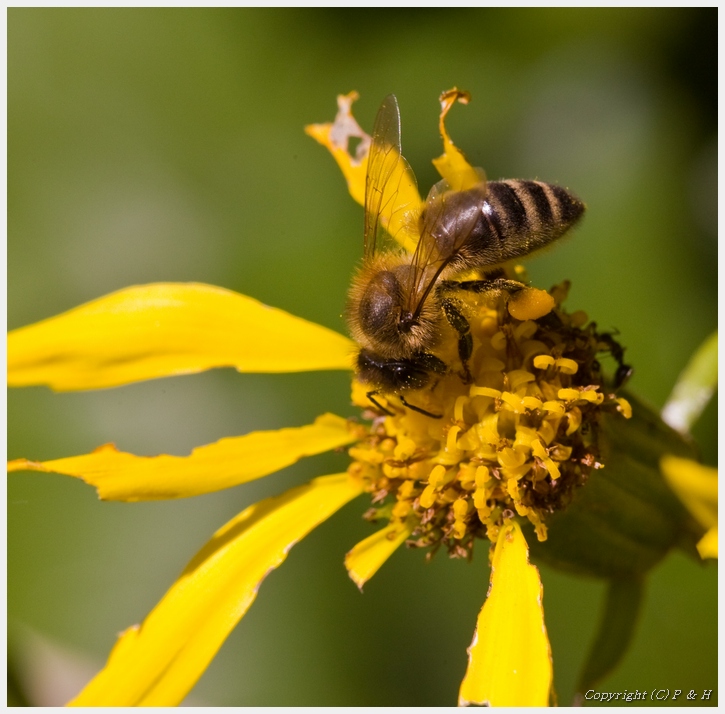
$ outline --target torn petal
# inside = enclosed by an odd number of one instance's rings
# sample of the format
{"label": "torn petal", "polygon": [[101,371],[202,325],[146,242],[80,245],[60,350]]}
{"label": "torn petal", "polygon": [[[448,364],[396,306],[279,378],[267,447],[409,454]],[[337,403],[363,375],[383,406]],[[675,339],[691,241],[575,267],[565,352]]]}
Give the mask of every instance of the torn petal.
{"label": "torn petal", "polygon": [[[329,150],[347,181],[349,191],[354,200],[361,205],[366,206],[366,188],[371,137],[359,127],[351,112],[351,104],[359,97],[355,91],[347,95],[338,95],[338,112],[334,123],[316,124],[305,126],[305,132]],[[396,148],[396,153],[385,158],[390,165],[390,173],[383,182],[380,200],[381,212],[378,218],[383,228],[406,250],[413,251],[419,238],[416,218],[421,206],[421,200],[414,175],[408,164]],[[360,139],[354,156],[350,153],[349,144],[350,137]]]}
{"label": "torn petal", "polygon": [[460,191],[469,189],[486,182],[486,174],[482,168],[471,166],[461,151],[455,145],[450,138],[445,126],[445,119],[448,112],[456,101],[466,104],[470,101],[470,93],[453,88],[441,94],[440,98],[441,108],[439,123],[440,132],[443,140],[444,152],[441,156],[433,160],[433,164],[443,179],[445,179],[453,191]]}
{"label": "torn petal", "polygon": [[116,644],[105,667],[70,704],[76,706],[171,706],[179,704],[201,676],[231,631],[251,605],[265,576],[282,563],[293,545],[362,491],[362,486],[345,474],[317,478],[310,483],[249,507],[219,530],[188,565],[180,577],[141,625],[127,629]]}
{"label": "torn petal", "polygon": [[37,463],[22,458],[8,463],[8,471],[28,470],[57,473],[80,478],[86,483],[95,487],[101,500],[133,501],[156,500],[194,496],[227,488],[268,475],[294,463],[304,457],[324,452],[354,442],[358,437],[347,421],[331,413],[317,418],[314,424],[296,428],[254,432],[243,436],[226,438],[214,443],[196,448],[186,457],[163,455],[152,457],[138,456],[117,450],[113,444],[104,445],[89,454]]}
{"label": "torn petal", "polygon": [[460,689],[458,705],[525,706],[548,706],[553,673],[551,652],[544,621],[542,602],[543,590],[537,568],[528,562],[528,548],[520,527],[514,522],[501,529],[495,548],[488,596],[479,615],[473,641],[468,650],[469,658],[468,668]]}
{"label": "torn petal", "polygon": [[268,373],[331,369],[351,369],[355,346],[349,339],[333,331],[237,293],[209,285],[190,283],[160,283],[123,289],[46,320],[13,331],[8,334],[8,386],[47,385],[58,391],[104,388],[160,377],[199,372],[216,367],[233,367],[242,372]]}
{"label": "torn petal", "polygon": [[[362,130],[353,116],[351,110],[352,103],[359,98],[359,94],[354,91],[346,95],[337,95],[338,111],[334,123],[314,124],[305,127],[305,132],[330,151],[347,181],[349,191],[353,199],[362,206],[365,202],[365,185],[367,166],[367,161],[371,138],[367,133]],[[360,140],[354,156],[349,151],[349,138],[356,138]]]}

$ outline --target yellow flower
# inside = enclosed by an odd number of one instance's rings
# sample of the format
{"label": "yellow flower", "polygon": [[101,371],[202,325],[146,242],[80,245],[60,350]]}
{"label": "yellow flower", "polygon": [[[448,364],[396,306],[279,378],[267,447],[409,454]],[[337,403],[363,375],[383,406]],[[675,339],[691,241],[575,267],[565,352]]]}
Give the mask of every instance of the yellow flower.
{"label": "yellow flower", "polygon": [[[718,498],[717,469],[700,464],[695,461],[667,454],[660,461],[661,470],[669,484],[693,516],[706,531],[696,548],[703,559],[718,557]],[[717,331],[707,339],[693,355],[680,376],[662,412],[663,420],[685,434],[698,418],[711,398],[717,386],[718,355],[717,350]]]}
{"label": "yellow flower", "polygon": [[691,513],[707,531],[696,545],[702,558],[718,558],[718,496],[717,469],[700,464],[692,460],[668,455],[661,458],[661,468],[671,486]]}
{"label": "yellow flower", "polygon": [[[569,314],[561,307],[569,285],[564,283],[547,292],[524,286],[522,269],[508,265],[505,280],[520,286],[514,291],[461,292],[458,299],[467,327],[449,328],[436,353],[435,378],[408,394],[372,391],[358,379],[353,379],[352,402],[370,411],[371,422],[364,426],[328,413],[309,425],[230,438],[195,449],[188,457],[131,455],[106,444],[89,454],[43,462],[18,459],[8,469],[46,471],[77,477],[96,488],[101,499],[131,501],[187,497],[234,486],[272,473],[308,455],[348,446],[352,462],[346,473],[328,475],[247,508],[213,535],[141,625],[122,633],[104,668],[71,703],[75,705],[175,705],[183,700],[255,598],[263,579],[301,538],[355,497],[368,492],[374,502],[366,517],[388,523],[349,551],[344,562],[353,581],[361,588],[402,543],[435,551],[444,546],[453,557],[472,558],[475,543],[487,538],[492,544],[491,586],[478,619],[458,703],[546,706],[552,699],[553,664],[543,614],[543,591],[537,568],[529,563],[529,546],[538,543],[541,556],[567,568],[614,578],[613,596],[640,591],[630,586],[687,532],[702,536],[664,486],[653,480],[632,510],[616,484],[617,459],[644,430],[649,441],[636,463],[646,481],[661,452],[645,409],[617,394],[618,383],[607,380],[596,357],[612,353],[621,365],[622,348],[579,312]],[[8,384],[14,386],[45,384],[58,391],[101,388],[230,365],[243,372],[284,372],[354,368],[357,346],[348,338],[228,290],[199,284],[158,284],[127,288],[31,326],[16,330],[8,336]],[[363,204],[370,140],[349,113],[354,94],[338,99],[340,110],[335,123],[310,126],[307,131],[330,150],[347,179],[351,195]],[[390,191],[381,193],[383,228],[405,248],[413,250],[419,237],[414,219],[423,205],[407,163],[392,156]],[[442,96],[441,128],[445,153],[433,163],[454,190],[465,190],[486,180],[482,170],[471,167],[447,135],[443,119],[453,102],[464,95],[454,90]],[[592,682],[610,671],[629,640],[624,639],[605,663],[590,658],[583,682]],[[361,139],[355,157],[348,152],[349,137]],[[461,357],[462,333],[470,340],[470,352]]]}

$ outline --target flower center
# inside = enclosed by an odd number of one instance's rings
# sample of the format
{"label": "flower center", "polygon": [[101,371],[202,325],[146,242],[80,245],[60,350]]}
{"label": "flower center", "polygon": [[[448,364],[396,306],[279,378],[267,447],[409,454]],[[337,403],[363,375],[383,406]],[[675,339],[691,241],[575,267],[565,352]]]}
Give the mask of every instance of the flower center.
{"label": "flower center", "polygon": [[[466,365],[458,357],[458,332],[447,327],[433,353],[449,367],[445,375],[435,375],[423,389],[397,394],[376,394],[375,401],[392,415],[382,416],[377,409],[365,439],[351,449],[351,472],[364,480],[374,504],[365,517],[405,523],[414,530],[408,545],[431,548],[430,555],[444,544],[452,557],[470,557],[476,537],[495,541],[501,527],[518,515],[531,521],[540,540],[546,540],[546,515],[567,506],[594,469],[602,468],[598,445],[599,422],[603,411],[614,411],[629,419],[631,408],[626,400],[616,396],[616,385],[606,380],[597,357],[608,353],[619,363],[616,374],[623,374],[622,348],[609,333],[600,333],[582,311],[569,314],[560,307],[569,287],[567,282],[550,290],[551,299],[544,292],[525,289],[542,295],[554,305],[545,315],[527,320],[527,297],[516,302],[507,294],[480,294],[459,290],[454,296],[470,327],[474,348]],[[353,402],[370,410],[369,386],[353,380]]]}

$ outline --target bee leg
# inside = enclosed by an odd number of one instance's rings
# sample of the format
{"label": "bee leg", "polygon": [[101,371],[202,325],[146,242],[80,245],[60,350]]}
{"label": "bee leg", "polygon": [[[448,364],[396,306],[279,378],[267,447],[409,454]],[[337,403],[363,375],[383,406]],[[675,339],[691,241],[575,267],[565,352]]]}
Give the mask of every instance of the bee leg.
{"label": "bee leg", "polygon": [[441,419],[443,415],[441,414],[434,414],[414,405],[410,404],[404,397],[401,393],[399,396],[401,401],[404,406],[408,408],[431,418],[436,419]]}
{"label": "bee leg", "polygon": [[445,315],[449,323],[459,335],[458,344],[458,351],[463,370],[462,378],[465,384],[470,384],[473,380],[468,363],[473,351],[473,342],[469,323],[453,301],[445,299],[441,303]]}
{"label": "bee leg", "polygon": [[366,396],[375,407],[384,413],[389,416],[394,416],[394,413],[385,408],[373,397],[379,393],[378,389],[373,391],[367,392]]}
{"label": "bee leg", "polygon": [[634,369],[630,366],[626,364],[621,363],[616,371],[615,375],[614,386],[616,390],[623,386],[630,378],[634,372]]}
{"label": "bee leg", "polygon": [[[625,349],[614,339],[613,334],[604,332],[599,337],[600,341],[606,344],[610,353],[616,361],[618,366],[614,376],[614,390],[618,389],[626,383],[632,375],[634,371],[632,367],[624,362],[624,353]],[[618,334],[616,331],[614,334]]]}
{"label": "bee leg", "polygon": [[476,293],[495,292],[502,292],[515,293],[525,287],[524,283],[502,277],[475,280],[461,281],[443,281],[439,289],[444,291],[463,290]]}

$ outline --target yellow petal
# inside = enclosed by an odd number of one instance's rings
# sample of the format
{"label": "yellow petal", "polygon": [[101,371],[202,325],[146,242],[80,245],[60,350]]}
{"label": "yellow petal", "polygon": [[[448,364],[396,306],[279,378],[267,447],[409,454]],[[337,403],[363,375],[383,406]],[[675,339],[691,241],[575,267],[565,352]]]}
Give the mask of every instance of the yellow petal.
{"label": "yellow petal", "polygon": [[453,88],[441,94],[440,98],[441,108],[439,123],[440,132],[443,140],[444,152],[441,156],[433,160],[434,165],[443,179],[447,181],[452,191],[460,191],[469,189],[486,181],[486,176],[483,169],[471,166],[461,151],[455,145],[450,138],[445,126],[445,119],[448,112],[456,101],[466,104],[470,101],[470,93]]}
{"label": "yellow petal", "polygon": [[41,462],[19,459],[8,463],[8,471],[30,470],[57,473],[80,478],[88,484],[96,487],[99,497],[104,500],[134,501],[168,499],[193,496],[227,488],[268,475],[296,462],[302,457],[325,452],[355,441],[357,436],[345,420],[330,413],[318,418],[313,425],[270,431],[253,432],[245,436],[226,438],[215,443],[195,448],[188,457],[164,455],[145,457],[118,451],[113,444],[107,444],[86,455]]}
{"label": "yellow petal", "polygon": [[666,479],[674,491],[690,512],[704,528],[708,529],[717,526],[717,512],[718,496],[717,469],[705,466],[694,461],[670,455],[665,455],[660,462],[661,469]]}
{"label": "yellow petal", "polygon": [[359,542],[345,557],[345,563],[349,576],[362,591],[363,586],[378,570],[393,553],[412,533],[412,527],[406,523],[391,523],[391,524]]}
{"label": "yellow petal", "polygon": [[127,288],[82,305],[58,316],[10,332],[8,336],[8,382],[9,386],[48,385],[58,391],[109,387],[158,377],[198,372],[215,367],[231,366],[242,372],[285,372],[351,368],[354,344],[338,333],[229,290],[202,284],[161,283]]}
{"label": "yellow petal", "polygon": [[473,641],[469,649],[469,664],[459,692],[459,705],[486,704],[493,706],[548,706],[553,670],[550,647],[544,621],[542,602],[543,590],[537,568],[528,563],[528,547],[518,524],[513,523],[501,529],[495,549],[488,597],[479,615]]}
{"label": "yellow petal", "polygon": [[[314,124],[305,127],[305,132],[330,151],[348,184],[348,189],[353,199],[360,205],[364,205],[365,199],[365,189],[368,154],[371,138],[358,124],[351,112],[352,103],[359,98],[359,94],[354,91],[346,95],[338,95],[337,99],[338,107],[338,112],[334,123]],[[350,138],[359,140],[355,156],[350,153],[348,146]]]}
{"label": "yellow petal", "polygon": [[314,528],[362,491],[361,486],[345,474],[317,478],[309,484],[291,490],[281,496],[265,500],[248,508],[220,529],[187,566],[181,576],[140,626],[126,630],[114,648],[105,667],[70,704],[80,706],[171,706],[180,703],[197,681],[229,634],[253,602],[262,581],[270,571],[282,563],[291,547]]}
{"label": "yellow petal", "polygon": [[[351,112],[351,105],[359,96],[356,91],[346,95],[338,95],[338,112],[334,123],[317,124],[305,126],[305,132],[329,150],[346,179],[351,197],[364,207],[368,160],[371,137],[359,127]],[[379,204],[387,208],[380,216],[380,221],[384,229],[408,251],[413,251],[419,238],[415,224],[409,217],[421,208],[421,201],[416,181],[406,161],[398,160],[386,184]],[[354,157],[349,151],[349,138],[360,139]]]}
{"label": "yellow petal", "polygon": [[702,559],[709,558],[718,559],[718,527],[714,527],[709,529],[703,538],[698,542],[696,547]]}

